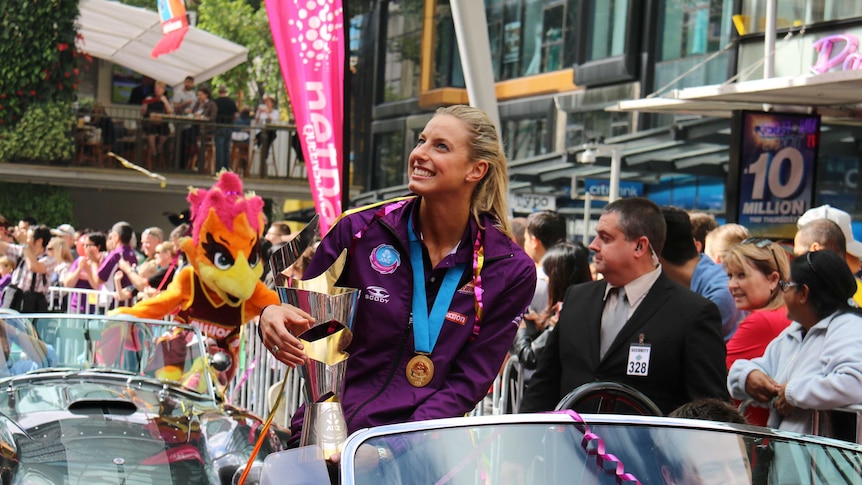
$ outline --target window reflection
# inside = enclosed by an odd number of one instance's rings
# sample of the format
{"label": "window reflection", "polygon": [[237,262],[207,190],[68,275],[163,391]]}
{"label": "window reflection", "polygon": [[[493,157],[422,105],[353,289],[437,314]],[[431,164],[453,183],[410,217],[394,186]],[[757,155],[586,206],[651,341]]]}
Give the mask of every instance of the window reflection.
{"label": "window reflection", "polygon": [[[862,3],[855,1],[816,0],[783,0],[777,3],[777,28],[787,28],[821,22],[851,18],[862,15]],[[738,25],[742,25],[746,33],[764,32],[766,20],[766,5],[769,0],[743,0],[741,14],[737,19]]]}
{"label": "window reflection", "polygon": [[[486,16],[493,69],[496,82],[570,68],[574,65],[577,0],[485,0]],[[463,87],[464,83],[451,14],[451,9],[448,0],[438,0],[437,4],[434,49],[435,72],[434,87]]]}
{"label": "window reflection", "polygon": [[619,56],[625,54],[626,23],[628,15],[629,5],[629,0],[594,0],[592,16],[590,24],[593,30],[592,35],[589,36],[587,54],[587,60],[596,60]]}
{"label": "window reflection", "polygon": [[423,0],[391,0],[387,3],[386,20],[386,52],[383,101],[388,102],[400,100],[418,96],[423,12]]}
{"label": "window reflection", "polygon": [[373,181],[373,189],[380,189],[406,184],[406,158],[404,154],[404,140],[402,131],[393,132],[377,133],[374,137],[374,142],[376,174]]}

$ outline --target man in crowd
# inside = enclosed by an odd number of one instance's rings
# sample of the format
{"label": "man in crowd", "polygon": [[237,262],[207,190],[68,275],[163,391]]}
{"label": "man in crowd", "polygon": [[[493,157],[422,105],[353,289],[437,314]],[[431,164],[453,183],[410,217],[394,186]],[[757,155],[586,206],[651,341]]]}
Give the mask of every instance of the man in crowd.
{"label": "man in crowd", "polygon": [[276,221],[271,224],[265,235],[265,239],[271,243],[273,247],[277,247],[291,239],[291,230],[289,225],[284,221]]}
{"label": "man in crowd", "polygon": [[[844,257],[852,273],[858,274],[860,267],[860,256],[862,256],[862,242],[856,241],[853,236],[850,214],[826,204],[822,206],[810,209],[803,214],[797,221],[798,231],[794,239],[794,254],[798,256],[807,252],[823,249],[829,249]],[[857,290],[853,298],[856,303],[862,306],[862,282],[857,278]]]}
{"label": "man in crowd", "polygon": [[193,76],[186,76],[182,88],[176,88],[172,100],[175,113],[180,114],[187,114],[191,112],[191,109],[197,98]]}
{"label": "man in crowd", "polygon": [[548,307],[549,300],[548,289],[548,279],[542,268],[541,261],[548,249],[555,244],[565,241],[567,236],[565,217],[555,211],[547,210],[531,213],[527,218],[524,234],[524,248],[535,264],[537,269],[537,285],[528,313],[525,318],[530,321],[534,321],[542,311]]}
{"label": "man in crowd", "polygon": [[[521,410],[526,412],[549,411],[568,393],[584,384],[599,381],[611,381],[628,385],[643,393],[655,403],[663,413],[668,413],[682,404],[703,397],[729,398],[726,388],[725,345],[721,333],[721,316],[714,303],[676,284],[663,273],[656,256],[664,247],[666,226],[660,207],[646,198],[624,198],[606,205],[596,226],[597,235],[590,245],[598,272],[604,276],[603,280],[573,286],[567,291],[556,330],[551,333],[534,375],[522,401]],[[596,409],[579,409],[588,412]]]}
{"label": "man in crowd", "polygon": [[216,122],[220,125],[216,130],[214,137],[215,141],[216,172],[221,170],[230,168],[229,160],[231,136],[233,128],[227,125],[233,125],[237,118],[238,110],[235,101],[226,95],[228,91],[226,85],[220,85],[218,89],[219,96],[214,101],[217,107]]}
{"label": "man in crowd", "polygon": [[692,234],[696,248],[698,253],[703,253],[705,249],[705,242],[707,234],[718,227],[718,223],[713,215],[708,213],[697,211],[692,211],[688,213],[692,230]]}
{"label": "man in crowd", "polygon": [[675,207],[665,206],[662,211],[667,227],[665,244],[660,256],[660,260],[663,272],[676,283],[712,301],[718,307],[722,320],[722,333],[725,341],[730,339],[744,315],[736,306],[732,295],[729,290],[727,273],[723,266],[714,262],[706,255],[698,252],[692,232],[689,216],[684,210]]}
{"label": "man in crowd", "polygon": [[141,251],[143,252],[146,261],[152,260],[155,256],[156,250],[156,246],[164,241],[164,232],[161,228],[153,226],[146,229],[142,232],[141,239]]}
{"label": "man in crowd", "polygon": [[66,242],[72,253],[73,258],[76,259],[78,256],[76,248],[76,242],[75,238],[76,232],[74,227],[69,224],[62,224],[50,231],[52,235],[62,237]]}
{"label": "man in crowd", "polygon": [[[197,99],[197,93],[195,87],[193,76],[187,76],[184,81],[183,86],[175,89],[172,101],[174,112],[179,115],[187,115],[192,113],[192,108]],[[189,132],[190,125],[185,123],[177,123],[176,127],[179,131],[179,139],[181,140],[180,155],[180,168],[185,167],[187,162],[188,152],[193,138]]]}

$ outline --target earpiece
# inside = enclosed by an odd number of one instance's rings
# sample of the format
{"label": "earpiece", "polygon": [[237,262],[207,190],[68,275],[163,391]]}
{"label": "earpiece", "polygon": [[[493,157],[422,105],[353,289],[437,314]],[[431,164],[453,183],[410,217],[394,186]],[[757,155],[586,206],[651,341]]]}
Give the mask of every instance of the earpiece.
{"label": "earpiece", "polygon": [[638,243],[636,247],[636,250],[641,250],[642,248],[642,247],[641,243]]}

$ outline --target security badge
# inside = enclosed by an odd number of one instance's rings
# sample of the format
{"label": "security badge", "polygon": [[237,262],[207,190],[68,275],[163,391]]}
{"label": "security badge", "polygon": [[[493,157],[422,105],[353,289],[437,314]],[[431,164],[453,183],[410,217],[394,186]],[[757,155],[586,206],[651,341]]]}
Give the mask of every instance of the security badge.
{"label": "security badge", "polygon": [[638,344],[632,343],[629,350],[628,361],[626,365],[626,375],[648,377],[651,348],[650,344],[644,344],[644,334],[640,334]]}

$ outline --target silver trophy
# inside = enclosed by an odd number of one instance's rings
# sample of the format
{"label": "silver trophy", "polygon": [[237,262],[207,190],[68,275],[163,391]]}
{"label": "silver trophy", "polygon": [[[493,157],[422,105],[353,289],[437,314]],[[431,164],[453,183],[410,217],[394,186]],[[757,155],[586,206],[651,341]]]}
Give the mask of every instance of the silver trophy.
{"label": "silver trophy", "polygon": [[[359,293],[358,289],[336,287],[335,283],[343,271],[348,256],[345,249],[330,268],[318,277],[307,280],[283,277],[276,288],[280,301],[302,309],[315,318],[315,325],[298,336],[310,361],[300,367],[304,380],[305,414],[299,446],[319,445],[326,459],[341,451],[341,447],[347,436],[347,426],[341,405],[348,354],[344,351],[352,339],[352,330]],[[271,260],[276,277],[283,276],[282,272],[294,262],[289,256],[295,254],[297,259],[304,249],[297,246],[279,253],[279,261]],[[316,217],[312,222],[316,228]],[[302,237],[298,235],[292,242]],[[307,226],[300,234],[308,230]]]}

